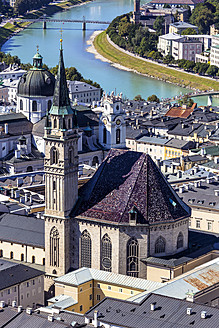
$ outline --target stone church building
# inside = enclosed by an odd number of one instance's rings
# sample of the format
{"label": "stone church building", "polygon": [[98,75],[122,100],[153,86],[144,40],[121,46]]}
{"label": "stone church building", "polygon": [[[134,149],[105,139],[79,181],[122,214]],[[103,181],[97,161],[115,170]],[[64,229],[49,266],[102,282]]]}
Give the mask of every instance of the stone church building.
{"label": "stone church building", "polygon": [[141,260],[151,256],[158,256],[173,255],[186,249],[188,245],[188,219],[190,215],[190,209],[175,193],[148,154],[120,149],[111,149],[91,180],[78,190],[78,128],[76,110],[70,106],[63,59],[62,40],[61,42],[60,57],[52,107],[48,115],[45,130],[45,172],[46,194],[45,223],[45,240],[47,288],[52,284],[52,278],[65,274],[69,271],[84,266],[142,278],[146,277],[146,266]]}

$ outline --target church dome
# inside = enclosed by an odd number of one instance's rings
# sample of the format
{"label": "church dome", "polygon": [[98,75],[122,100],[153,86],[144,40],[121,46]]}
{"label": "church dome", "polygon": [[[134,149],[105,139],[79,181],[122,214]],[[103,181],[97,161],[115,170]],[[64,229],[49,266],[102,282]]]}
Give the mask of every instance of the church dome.
{"label": "church dome", "polygon": [[42,57],[37,50],[37,54],[33,57],[33,66],[28,72],[24,73],[20,80],[18,84],[18,95],[20,96],[47,97],[53,96],[55,83],[55,79],[54,75],[42,67]]}

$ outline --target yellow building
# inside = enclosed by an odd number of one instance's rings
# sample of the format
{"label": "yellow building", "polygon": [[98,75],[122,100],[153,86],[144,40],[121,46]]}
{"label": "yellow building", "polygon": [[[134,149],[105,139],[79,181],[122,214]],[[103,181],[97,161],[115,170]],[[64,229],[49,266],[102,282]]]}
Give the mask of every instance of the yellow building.
{"label": "yellow building", "polygon": [[183,155],[185,156],[188,155],[189,151],[189,149],[193,147],[194,145],[192,141],[188,141],[176,139],[177,138],[172,138],[163,146],[165,147],[164,154],[164,160],[173,158],[180,157]]}
{"label": "yellow building", "polygon": [[148,280],[132,277],[105,271],[83,267],[75,271],[55,279],[55,294],[56,296],[47,301],[50,306],[54,304],[63,309],[75,312],[84,313],[94,306],[106,297],[111,297],[123,300],[125,300],[144,291],[150,292],[164,285],[159,282],[148,281]]}

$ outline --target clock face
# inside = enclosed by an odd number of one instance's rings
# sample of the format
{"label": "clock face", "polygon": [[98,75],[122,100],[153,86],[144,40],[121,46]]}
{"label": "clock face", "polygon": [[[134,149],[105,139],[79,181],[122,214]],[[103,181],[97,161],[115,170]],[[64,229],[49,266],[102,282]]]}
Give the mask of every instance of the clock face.
{"label": "clock face", "polygon": [[121,123],[121,122],[118,118],[116,121],[117,126],[118,125],[122,124]]}
{"label": "clock face", "polygon": [[107,121],[104,117],[103,122],[106,126],[107,122]]}

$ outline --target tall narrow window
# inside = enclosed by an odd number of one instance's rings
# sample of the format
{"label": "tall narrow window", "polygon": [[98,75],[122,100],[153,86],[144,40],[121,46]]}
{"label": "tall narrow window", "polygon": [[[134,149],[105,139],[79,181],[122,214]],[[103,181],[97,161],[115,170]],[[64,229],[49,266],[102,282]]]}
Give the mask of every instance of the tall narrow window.
{"label": "tall narrow window", "polygon": [[107,131],[105,126],[103,129],[103,143],[106,144],[107,142]]}
{"label": "tall narrow window", "polygon": [[32,256],[32,263],[35,263],[35,256]]}
{"label": "tall narrow window", "polygon": [[53,125],[54,128],[57,128],[57,120],[58,119],[54,118]]}
{"label": "tall narrow window", "polygon": [[56,181],[53,181],[53,191],[57,190],[56,189]]}
{"label": "tall narrow window", "polygon": [[10,259],[13,259],[14,257],[14,255],[12,251],[10,253]]}
{"label": "tall narrow window", "polygon": [[50,232],[50,265],[55,267],[59,267],[59,240],[60,238],[59,233],[56,227],[53,227]]}
{"label": "tall narrow window", "polygon": [[47,107],[48,111],[49,111],[52,105],[52,101],[50,100],[48,100]]}
{"label": "tall narrow window", "polygon": [[0,257],[3,257],[3,250],[0,250]]}
{"label": "tall narrow window", "polygon": [[121,133],[120,129],[117,129],[116,132],[116,144],[120,144],[120,133]]}
{"label": "tall narrow window", "polygon": [[136,239],[133,238],[129,240],[127,244],[127,275],[129,276],[138,277],[139,271],[139,247],[138,243]]}
{"label": "tall narrow window", "polygon": [[105,234],[102,239],[101,244],[101,256],[101,270],[107,271],[110,272],[112,271],[112,245],[110,237],[106,234]]}
{"label": "tall narrow window", "polygon": [[69,164],[73,164],[74,160],[74,152],[72,148],[69,148],[69,156],[68,154],[69,160]]}
{"label": "tall narrow window", "polygon": [[179,232],[177,239],[177,249],[184,247],[183,246],[183,236],[182,232]]}
{"label": "tall narrow window", "polygon": [[24,261],[24,254],[22,252],[21,257],[21,261]]}
{"label": "tall narrow window", "polygon": [[23,108],[23,100],[20,100],[20,109],[22,112]]}
{"label": "tall narrow window", "polygon": [[159,237],[158,237],[155,243],[155,253],[164,253],[165,251],[166,243],[165,239],[161,236]]}
{"label": "tall narrow window", "polygon": [[54,146],[51,150],[50,156],[51,160],[51,164],[58,164],[58,151]]}
{"label": "tall narrow window", "polygon": [[32,111],[35,112],[37,111],[37,102],[34,100],[32,103]]}
{"label": "tall narrow window", "polygon": [[92,246],[91,239],[90,235],[87,230],[84,230],[80,238],[81,254],[81,267],[86,267],[90,268],[91,266],[91,248]]}

